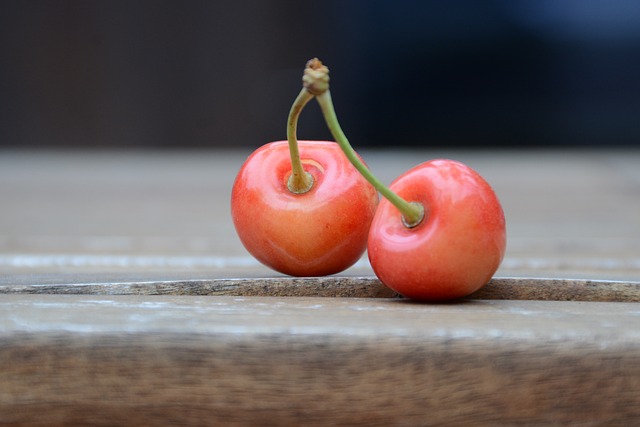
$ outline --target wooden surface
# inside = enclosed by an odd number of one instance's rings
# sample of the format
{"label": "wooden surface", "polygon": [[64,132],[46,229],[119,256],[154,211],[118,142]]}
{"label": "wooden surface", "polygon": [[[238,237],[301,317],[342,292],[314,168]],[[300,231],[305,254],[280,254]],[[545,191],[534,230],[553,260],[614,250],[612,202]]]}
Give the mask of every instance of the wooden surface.
{"label": "wooden surface", "polygon": [[461,304],[423,305],[402,300],[256,297],[156,297],[124,296],[12,295],[2,297],[0,322],[5,332],[0,338],[0,383],[0,420],[6,425],[21,423],[33,425],[377,425],[482,425],[634,425],[640,418],[639,394],[640,384],[640,307],[633,303],[581,303],[525,301],[469,301]]}
{"label": "wooden surface", "polygon": [[[100,152],[94,153],[0,152],[0,284],[37,283],[74,283],[274,276],[273,272],[261,266],[248,255],[235,235],[229,214],[230,191],[235,174],[250,150],[243,151],[165,152]],[[497,275],[503,277],[550,277],[636,281],[640,279],[640,151],[587,151],[437,152],[427,151],[387,152],[374,151],[361,153],[374,172],[387,184],[405,170],[424,160],[436,157],[448,157],[463,161],[480,172],[494,187],[503,205],[507,221],[508,241],[506,257]],[[365,259],[344,275],[371,275],[371,270]]]}
{"label": "wooden surface", "polygon": [[[374,276],[331,276],[327,277],[297,278],[289,277],[183,280],[135,282],[5,285],[0,287],[0,294],[115,295],[130,295],[153,296],[157,295],[174,296],[194,295],[199,296],[321,297],[338,298],[399,298],[403,297],[387,287]],[[640,302],[640,283],[576,279],[497,278],[492,278],[487,285],[466,298],[470,300],[521,300],[554,301],[612,302]]]}
{"label": "wooden surface", "polygon": [[291,279],[270,271],[248,256],[236,237],[230,220],[228,200],[233,177],[248,152],[98,152],[94,153],[0,152],[0,425],[479,425],[557,425],[624,426],[640,424],[640,153],[636,151],[550,152],[362,152],[364,158],[385,183],[423,159],[447,157],[464,161],[484,175],[494,187],[503,204],[508,224],[508,249],[504,263],[490,284],[469,299],[449,304],[428,305],[406,301],[379,284],[365,258],[341,275],[320,279]]}

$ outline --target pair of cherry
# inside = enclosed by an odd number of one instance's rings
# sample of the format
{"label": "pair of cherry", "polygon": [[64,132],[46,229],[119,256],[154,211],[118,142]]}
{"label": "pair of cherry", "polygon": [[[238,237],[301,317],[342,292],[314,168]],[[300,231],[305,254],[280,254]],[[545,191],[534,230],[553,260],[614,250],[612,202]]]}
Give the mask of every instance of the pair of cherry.
{"label": "pair of cherry", "polygon": [[[375,273],[384,284],[408,298],[431,301],[449,300],[469,295],[486,284],[498,268],[503,258],[506,244],[505,218],[500,203],[490,185],[474,170],[456,161],[440,159],[425,162],[407,171],[387,187],[374,176],[350,145],[337,120],[330,94],[328,69],[316,58],[307,63],[303,79],[303,87],[290,110],[286,140],[266,144],[251,154],[239,171],[232,190],[231,211],[236,230],[245,248],[259,261],[277,271],[294,276],[320,276],[338,273],[354,264],[367,249],[370,262]],[[305,105],[314,97],[318,101],[328,126],[336,141],[297,141],[296,133],[298,117]]]}

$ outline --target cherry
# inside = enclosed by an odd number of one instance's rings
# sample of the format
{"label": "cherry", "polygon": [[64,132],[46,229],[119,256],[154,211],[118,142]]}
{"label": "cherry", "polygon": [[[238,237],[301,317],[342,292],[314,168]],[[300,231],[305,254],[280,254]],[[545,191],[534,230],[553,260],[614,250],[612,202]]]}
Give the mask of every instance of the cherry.
{"label": "cherry", "polygon": [[[232,189],[231,202],[232,219],[238,235],[245,248],[258,260],[276,271],[293,276],[320,276],[338,273],[353,265],[366,250],[368,231],[378,203],[378,194],[374,187],[362,177],[343,154],[338,144],[331,141],[297,141],[296,131],[299,114],[307,103],[314,97],[315,86],[325,84],[317,82],[312,88],[305,84],[292,106],[287,124],[287,141],[278,141],[266,144],[252,153],[239,170]],[[316,63],[307,65],[305,75],[312,73]]]}
{"label": "cherry", "polygon": [[464,164],[450,160],[439,159],[425,162],[407,171],[391,184],[390,189],[403,198],[424,207],[424,218],[416,224],[407,224],[399,210],[386,200],[382,201],[372,222],[368,243],[368,254],[372,267],[381,281],[398,292],[410,298],[436,301],[464,297],[476,291],[488,282],[498,268],[504,256],[506,239],[504,215],[498,199],[489,184],[476,172]]}
{"label": "cherry", "polygon": [[[504,256],[506,244],[505,218],[499,201],[490,185],[476,172],[464,164],[451,160],[442,159],[427,161],[405,172],[388,187],[381,183],[358,158],[343,132],[337,120],[327,83],[326,89],[316,95],[329,129],[349,159],[360,172],[383,196],[372,223],[368,239],[368,254],[373,270],[383,283],[406,297],[428,301],[442,301],[464,297],[483,287],[496,272]],[[310,76],[322,78],[322,72]],[[326,67],[321,71],[328,73]]]}

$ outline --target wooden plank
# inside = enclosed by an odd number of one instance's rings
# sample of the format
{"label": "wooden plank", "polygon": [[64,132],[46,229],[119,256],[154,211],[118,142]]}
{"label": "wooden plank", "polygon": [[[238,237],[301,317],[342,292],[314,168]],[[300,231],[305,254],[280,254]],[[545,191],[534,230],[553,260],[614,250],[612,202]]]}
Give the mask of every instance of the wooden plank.
{"label": "wooden plank", "polygon": [[[311,278],[276,277],[266,278],[214,279],[147,282],[84,283],[0,285],[0,294],[40,294],[111,295],[199,295],[232,296],[278,296],[315,297],[397,298],[401,296],[385,286],[375,277],[330,276]],[[485,287],[467,298],[472,299],[574,301],[595,301],[640,302],[640,283],[570,279],[502,278],[493,278]]]}
{"label": "wooden plank", "polygon": [[[193,152],[0,152],[0,283],[61,283],[97,281],[154,281],[267,276],[274,273],[252,261],[235,235],[229,212],[230,191],[236,172],[250,151],[210,151]],[[447,157],[463,161],[482,173],[493,186],[504,207],[508,230],[507,254],[497,276],[640,281],[640,150],[508,151],[369,151],[361,153],[381,180],[388,183],[405,170],[428,158]],[[365,262],[348,274],[360,276],[373,274],[370,267]],[[228,259],[239,260],[238,264],[223,262]]]}
{"label": "wooden plank", "polygon": [[455,304],[427,305],[396,299],[366,299],[257,297],[4,295],[0,303],[0,425],[371,425],[477,425],[636,425],[640,420],[640,305],[632,303],[602,303],[474,300]]}

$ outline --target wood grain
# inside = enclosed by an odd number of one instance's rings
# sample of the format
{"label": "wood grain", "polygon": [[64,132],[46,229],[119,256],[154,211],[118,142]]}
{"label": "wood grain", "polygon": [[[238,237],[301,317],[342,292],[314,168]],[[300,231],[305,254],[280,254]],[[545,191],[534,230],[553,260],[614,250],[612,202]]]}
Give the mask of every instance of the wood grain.
{"label": "wood grain", "polygon": [[[147,295],[276,296],[315,297],[388,298],[401,296],[385,286],[375,277],[348,277],[332,276],[315,278],[293,278],[289,277],[197,280],[150,282],[88,283],[13,285],[0,285],[0,294],[42,294]],[[569,279],[509,278],[494,278],[484,287],[467,298],[472,299],[527,300],[570,301],[597,301],[640,302],[640,283]]]}
{"label": "wood grain", "polygon": [[521,301],[469,301],[455,304],[425,305],[397,299],[155,296],[4,295],[1,305],[0,365],[0,425],[176,425],[195,426],[218,425],[372,425],[376,426],[417,425],[489,426],[502,425],[636,425],[640,420],[640,309],[637,304]]}

